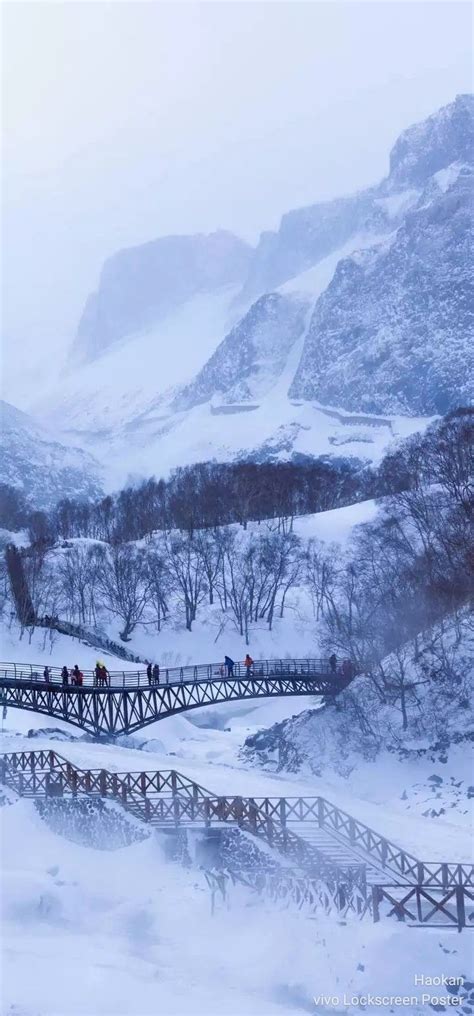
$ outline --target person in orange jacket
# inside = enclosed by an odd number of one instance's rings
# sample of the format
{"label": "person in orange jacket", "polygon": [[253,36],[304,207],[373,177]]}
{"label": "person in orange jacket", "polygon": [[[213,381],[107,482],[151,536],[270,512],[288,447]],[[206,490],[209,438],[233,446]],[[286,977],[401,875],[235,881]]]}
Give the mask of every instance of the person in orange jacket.
{"label": "person in orange jacket", "polygon": [[244,664],[246,668],[247,673],[247,677],[251,677],[251,669],[254,663],[254,661],[248,653],[247,652],[244,662]]}

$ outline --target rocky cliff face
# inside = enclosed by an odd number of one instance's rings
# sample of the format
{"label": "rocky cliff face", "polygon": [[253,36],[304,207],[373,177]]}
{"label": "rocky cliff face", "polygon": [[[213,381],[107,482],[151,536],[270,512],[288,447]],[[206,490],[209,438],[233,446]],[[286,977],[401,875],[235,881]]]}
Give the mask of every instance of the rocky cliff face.
{"label": "rocky cliff face", "polygon": [[473,94],[458,95],[454,102],[435,113],[426,120],[409,128],[400,135],[390,154],[390,168],[389,183],[392,188],[424,185],[428,178],[455,162],[472,164],[473,158],[473,133],[474,99]]}
{"label": "rocky cliff face", "polygon": [[1,425],[0,430],[0,444],[1,456],[0,481],[20,489],[36,509],[45,509],[53,507],[63,497],[97,499],[102,493],[102,471],[97,461],[89,454],[76,447],[69,447],[54,440],[53,436],[33,421],[31,417],[5,402],[0,402]]}
{"label": "rocky cliff face", "polygon": [[173,409],[182,410],[207,401],[217,396],[227,403],[239,403],[262,398],[278,380],[285,368],[289,353],[304,329],[308,305],[303,299],[287,297],[277,292],[262,297],[253,305],[237,326],[232,329],[194,381],[180,392],[173,405]]}
{"label": "rocky cliff face", "polygon": [[474,394],[473,329],[474,292],[470,273],[473,177],[469,169],[452,170],[452,183],[445,192],[435,181],[386,242],[341,261],[328,288],[317,302],[307,335],[302,358],[289,393],[294,397],[317,400],[352,410],[423,415],[442,414],[457,405],[469,403]]}
{"label": "rocky cliff face", "polygon": [[221,231],[209,235],[171,236],[121,251],[104,263],[97,292],[89,297],[81,319],[72,353],[72,360],[75,364],[95,359],[110,346],[127,337],[144,331],[200,293],[212,292],[242,282],[245,276],[252,251],[250,246],[230,233]]}
{"label": "rocky cliff face", "polygon": [[[267,453],[268,441],[283,428],[285,442],[277,441],[278,454],[296,454],[316,412],[313,400],[334,416],[344,411],[367,424],[367,414],[426,416],[444,412],[473,398],[472,288],[469,272],[472,248],[472,184],[474,140],[474,97],[460,95],[455,101],[401,135],[391,151],[388,176],[377,185],[355,195],[289,212],[275,233],[264,233],[255,251],[227,233],[203,237],[170,237],[118,254],[105,265],[98,291],[91,299],[80,326],[75,355],[90,359],[109,349],[101,361],[102,375],[95,363],[68,378],[68,388],[54,400],[62,426],[69,424],[109,438],[133,431],[138,445],[149,442],[151,462],[161,461],[175,439],[178,460],[194,460],[197,437],[201,456],[211,457],[222,445],[224,411],[260,407],[261,437],[256,437],[257,411],[243,428],[235,454]],[[199,317],[194,301],[207,300],[213,305]],[[304,440],[304,454],[317,454],[315,440]],[[190,365],[192,349],[206,351]],[[164,359],[173,361],[173,370],[163,370]],[[83,375],[87,369],[94,374],[89,385]],[[195,416],[198,410],[200,434],[196,434]],[[224,448],[235,447],[227,434]],[[220,300],[218,318],[213,304]]]}
{"label": "rocky cliff face", "polygon": [[[291,398],[317,401],[352,411],[388,414],[433,415],[471,401],[474,394],[473,294],[469,269],[472,249],[472,215],[474,131],[474,97],[460,95],[452,104],[401,134],[390,155],[390,174],[378,185],[354,196],[301,209],[284,216],[278,233],[264,234],[253,257],[242,295],[247,300],[252,294],[284,283],[285,296],[289,279],[328,259],[353,241],[352,255],[340,259],[330,284],[315,303],[300,362],[288,391]],[[186,399],[205,400],[220,392],[230,396],[257,397],[258,387],[248,386],[249,364],[246,340],[268,295],[255,304],[186,391]],[[287,350],[292,346],[287,302],[275,302],[272,307],[272,330]],[[257,329],[253,338],[253,362],[273,360],[274,374],[280,369],[277,341],[258,350],[260,337]],[[233,347],[243,342],[246,353],[240,358],[233,354],[234,370],[231,378],[226,364]],[[359,246],[362,235],[379,237],[376,246]],[[294,340],[301,333],[295,322]]]}
{"label": "rocky cliff face", "polygon": [[316,204],[312,206],[292,211],[283,216],[279,231],[263,233],[250,264],[249,271],[241,296],[242,302],[247,302],[263,292],[268,292],[304,271],[344,245],[350,237],[364,230],[379,232],[387,228],[387,217],[383,208],[376,202],[377,192],[374,188],[349,197]]}

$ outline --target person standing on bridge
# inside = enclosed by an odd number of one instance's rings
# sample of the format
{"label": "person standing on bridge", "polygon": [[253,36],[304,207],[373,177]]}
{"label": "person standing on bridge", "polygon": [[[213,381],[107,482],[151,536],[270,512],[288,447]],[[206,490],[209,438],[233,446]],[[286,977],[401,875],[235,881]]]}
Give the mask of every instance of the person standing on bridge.
{"label": "person standing on bridge", "polygon": [[79,668],[77,664],[73,667],[72,678],[72,683],[76,686],[82,686],[83,682],[83,675]]}
{"label": "person standing on bridge", "polygon": [[248,653],[247,652],[244,662],[245,668],[246,666],[247,677],[251,677],[251,669],[254,665],[254,661]]}
{"label": "person standing on bridge", "polygon": [[159,685],[160,679],[160,670],[159,666],[156,662],[153,667],[152,673],[153,679],[153,684],[158,685]]}
{"label": "person standing on bridge", "polygon": [[47,683],[50,683],[50,670],[48,666],[45,666],[43,674],[44,681]]}
{"label": "person standing on bridge", "polygon": [[227,677],[233,677],[234,661],[230,657],[226,655],[224,659],[224,664]]}
{"label": "person standing on bridge", "polygon": [[342,664],[342,674],[345,680],[349,682],[353,676],[353,668],[352,663],[349,659],[345,659]]}
{"label": "person standing on bridge", "polygon": [[64,686],[68,686],[69,682],[69,674],[67,666],[63,666],[61,673],[62,685]]}
{"label": "person standing on bridge", "polygon": [[98,661],[97,660],[96,665],[94,671],[94,683],[97,687],[98,686],[102,683],[101,666],[100,662]]}
{"label": "person standing on bridge", "polygon": [[104,687],[108,685],[108,679],[109,675],[106,667],[104,663],[100,663],[101,679],[101,683]]}
{"label": "person standing on bridge", "polygon": [[331,674],[335,675],[337,672],[337,658],[335,653],[331,653],[333,654],[329,657],[329,663]]}
{"label": "person standing on bridge", "polygon": [[148,683],[151,687],[152,684],[153,674],[153,670],[151,662],[148,662],[146,671],[147,675]]}

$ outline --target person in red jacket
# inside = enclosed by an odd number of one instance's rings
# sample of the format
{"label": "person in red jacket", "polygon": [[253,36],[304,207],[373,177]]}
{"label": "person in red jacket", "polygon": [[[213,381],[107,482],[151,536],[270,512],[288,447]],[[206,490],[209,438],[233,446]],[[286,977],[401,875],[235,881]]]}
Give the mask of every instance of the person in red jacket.
{"label": "person in red jacket", "polygon": [[79,668],[77,664],[73,667],[71,683],[76,686],[82,686],[83,682],[83,675]]}

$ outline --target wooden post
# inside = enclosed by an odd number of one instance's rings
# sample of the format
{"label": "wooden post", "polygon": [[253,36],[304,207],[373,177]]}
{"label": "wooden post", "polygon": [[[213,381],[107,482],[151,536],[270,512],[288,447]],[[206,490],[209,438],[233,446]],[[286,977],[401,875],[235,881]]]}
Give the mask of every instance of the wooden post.
{"label": "wooden post", "polygon": [[382,889],[377,885],[372,885],[372,905],[373,919],[374,923],[378,923],[380,920],[380,915],[379,904],[381,899],[381,895]]}
{"label": "wooden post", "polygon": [[70,777],[69,781],[73,795],[77,795],[77,770],[71,767]]}
{"label": "wooden post", "polygon": [[254,834],[257,830],[257,816],[258,810],[254,800],[250,797],[248,807],[248,812],[249,824],[251,829]]}
{"label": "wooden post", "polygon": [[324,822],[324,798],[318,797],[317,805],[318,819],[318,825],[323,828]]}
{"label": "wooden post", "polygon": [[464,890],[464,886],[458,884],[455,888],[456,905],[457,917],[458,931],[461,931],[466,925]]}
{"label": "wooden post", "polygon": [[106,796],[107,792],[107,775],[106,771],[102,769],[100,772],[99,778],[100,796]]}
{"label": "wooden post", "polygon": [[386,866],[387,856],[387,842],[383,837],[381,840],[381,858],[382,866],[384,867]]}
{"label": "wooden post", "polygon": [[234,804],[234,812],[237,823],[239,827],[242,825],[243,819],[244,809],[242,797],[235,797]]}

